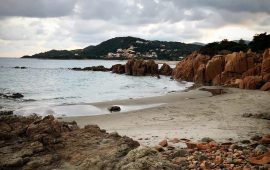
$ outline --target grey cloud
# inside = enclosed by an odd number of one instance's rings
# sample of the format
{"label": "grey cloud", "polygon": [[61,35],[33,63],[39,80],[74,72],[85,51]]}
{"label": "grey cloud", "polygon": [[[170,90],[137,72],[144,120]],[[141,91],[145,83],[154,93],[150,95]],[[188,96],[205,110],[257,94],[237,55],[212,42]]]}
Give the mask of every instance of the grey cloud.
{"label": "grey cloud", "polygon": [[[220,29],[231,26],[244,28],[252,32],[270,32],[270,26],[269,22],[270,12],[270,0],[0,0],[0,39],[3,43],[16,44],[17,49],[25,50],[25,44],[29,45],[28,50],[37,50],[31,53],[40,52],[40,49],[47,49],[54,48],[61,49],[77,47],[75,48],[82,48],[91,44],[96,44],[113,37],[120,36],[133,36],[153,40],[180,41],[184,42],[199,41],[212,41],[211,34]],[[240,36],[250,37],[253,35],[244,33]],[[7,51],[0,47],[0,52]],[[220,36],[227,36],[228,34]]]}
{"label": "grey cloud", "polygon": [[[154,0],[132,0],[128,1],[122,0],[113,1],[109,0],[93,0],[89,1],[85,0],[78,0],[78,2],[76,5],[77,9],[77,15],[84,19],[95,19],[108,20],[116,22],[122,24],[142,24],[162,22],[177,22],[183,20],[201,20],[206,19],[210,16],[206,11],[211,11],[217,13],[215,14],[223,16],[224,20],[233,20],[236,16],[236,14],[243,13],[270,13],[270,0],[257,0],[259,1],[251,0],[182,0],[162,0],[158,1]],[[190,11],[192,13],[190,15],[186,15],[186,11]],[[245,17],[239,18],[239,17],[235,19],[236,22]],[[232,13],[232,16],[227,16],[226,17],[227,13]]]}
{"label": "grey cloud", "polygon": [[253,13],[261,12],[270,13],[270,7],[269,9],[270,4],[270,1],[268,0],[166,0],[164,1],[173,2],[177,6],[180,8],[191,8],[196,7],[207,8],[221,9],[234,12],[255,12]]}
{"label": "grey cloud", "polygon": [[75,6],[76,0],[0,0],[0,16],[5,17],[15,16],[28,17],[42,18],[45,17],[57,17],[71,15]]}
{"label": "grey cloud", "polygon": [[76,10],[78,17],[88,20],[95,19],[101,20],[112,21],[121,24],[129,24],[133,25],[140,24],[145,24],[161,22],[166,21],[179,20],[183,18],[183,11],[179,10],[175,7],[173,3],[169,2],[163,2],[157,3],[153,0],[141,1],[143,0],[130,0],[132,1],[120,0],[115,1],[107,0],[93,0],[89,1],[85,0],[79,0],[76,6]]}

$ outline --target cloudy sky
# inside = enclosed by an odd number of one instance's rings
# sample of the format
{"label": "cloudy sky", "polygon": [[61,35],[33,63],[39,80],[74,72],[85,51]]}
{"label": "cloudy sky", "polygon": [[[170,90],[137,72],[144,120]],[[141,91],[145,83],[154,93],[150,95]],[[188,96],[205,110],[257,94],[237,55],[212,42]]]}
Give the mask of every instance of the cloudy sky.
{"label": "cloudy sky", "polygon": [[134,36],[146,39],[187,42],[202,42],[204,43],[221,40],[225,38],[233,40],[242,38],[250,40],[254,34],[264,32],[270,32],[270,0],[0,0],[0,57],[19,57],[45,51],[52,49],[70,49],[83,48],[89,45],[97,44],[105,40],[118,36]]}

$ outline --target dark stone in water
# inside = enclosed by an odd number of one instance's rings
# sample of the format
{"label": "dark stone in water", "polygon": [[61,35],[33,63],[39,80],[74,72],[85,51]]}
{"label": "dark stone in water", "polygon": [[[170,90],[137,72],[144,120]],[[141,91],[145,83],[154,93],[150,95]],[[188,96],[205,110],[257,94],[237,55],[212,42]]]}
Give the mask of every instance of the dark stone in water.
{"label": "dark stone in water", "polygon": [[121,111],[121,108],[118,106],[112,106],[107,109],[111,112],[117,112]]}
{"label": "dark stone in water", "polygon": [[10,96],[8,97],[15,98],[23,98],[24,96],[22,94],[18,93],[14,93]]}
{"label": "dark stone in water", "polygon": [[15,93],[9,94],[0,93],[0,97],[7,98],[13,98],[14,99],[19,98],[23,98],[24,96],[23,95],[19,93]]}
{"label": "dark stone in water", "polygon": [[19,69],[26,69],[27,67],[22,66],[24,67],[22,67],[16,66],[12,68]]}
{"label": "dark stone in water", "polygon": [[76,71],[102,71],[107,72],[105,71],[109,71],[112,70],[101,65],[100,66],[96,66],[81,68],[77,67],[71,68],[69,69]]}

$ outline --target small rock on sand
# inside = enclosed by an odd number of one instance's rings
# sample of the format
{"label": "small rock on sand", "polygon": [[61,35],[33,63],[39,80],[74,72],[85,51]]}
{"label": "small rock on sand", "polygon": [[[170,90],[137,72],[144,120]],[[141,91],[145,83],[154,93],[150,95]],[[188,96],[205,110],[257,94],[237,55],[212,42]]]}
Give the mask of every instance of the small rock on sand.
{"label": "small rock on sand", "polygon": [[121,108],[118,106],[111,106],[107,109],[111,112],[117,112],[121,111]]}

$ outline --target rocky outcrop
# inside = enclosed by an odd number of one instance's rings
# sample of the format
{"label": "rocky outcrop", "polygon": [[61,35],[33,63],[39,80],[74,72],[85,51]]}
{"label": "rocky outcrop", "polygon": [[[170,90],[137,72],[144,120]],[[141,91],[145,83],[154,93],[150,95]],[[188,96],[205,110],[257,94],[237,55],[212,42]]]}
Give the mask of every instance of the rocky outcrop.
{"label": "rocky outcrop", "polygon": [[173,69],[168,65],[169,64],[164,63],[159,70],[159,73],[160,75],[171,76],[172,74]]}
{"label": "rocky outcrop", "polygon": [[4,98],[17,99],[25,97],[20,93],[0,93],[0,97]]}
{"label": "rocky outcrop", "polygon": [[266,50],[265,51],[263,55],[263,58],[261,72],[262,76],[266,76],[265,75],[270,73],[270,48]]}
{"label": "rocky outcrop", "polygon": [[126,136],[119,136],[116,132],[108,133],[95,125],[88,125],[83,128],[79,128],[75,122],[59,122],[52,116],[47,116],[43,118],[33,115],[29,117],[24,117],[12,115],[1,115],[0,118],[0,169],[87,169],[165,169],[179,169],[177,165],[173,164],[170,160],[163,158],[158,152],[152,148],[146,147],[142,147],[138,148],[139,143]]}
{"label": "rocky outcrop", "polygon": [[262,86],[260,90],[265,91],[269,91],[270,89],[270,82],[265,83],[263,86]]}
{"label": "rocky outcrop", "polygon": [[158,65],[159,64],[156,64],[154,60],[149,60],[147,61],[146,62],[146,75],[158,75],[159,74]]}
{"label": "rocky outcrop", "polygon": [[110,71],[110,69],[105,67],[101,65],[99,66],[94,66],[90,67],[80,68],[76,67],[70,69],[72,70],[77,71],[104,71],[102,72]]}
{"label": "rocky outcrop", "polygon": [[172,71],[172,70],[169,65],[164,65],[161,70],[158,69],[158,64],[156,64],[154,60],[139,60],[131,59],[133,60],[128,60],[126,64],[124,65],[120,64],[116,64],[111,67],[112,68],[107,68],[103,66],[96,66],[81,68],[77,67],[71,68],[69,69],[76,71],[102,71],[107,72],[105,71],[110,71],[113,73],[120,74],[124,74],[134,76],[155,76],[159,77],[160,71],[163,76],[164,75],[171,75]]}
{"label": "rocky outcrop", "polygon": [[260,89],[260,87],[261,87],[263,83],[262,78],[261,76],[246,76],[246,78],[245,76],[241,82],[240,81],[239,88],[244,89]]}
{"label": "rocky outcrop", "polygon": [[133,59],[128,61],[125,66],[125,72],[127,75],[140,76],[150,75],[153,76],[158,75],[158,64],[155,63],[154,60],[147,60],[149,61],[141,60],[135,60]]}
{"label": "rocky outcrop", "polygon": [[117,65],[113,65],[110,70],[113,72],[111,73],[124,74],[125,72],[125,65],[119,64],[115,64]]}
{"label": "rocky outcrop", "polygon": [[196,52],[193,53],[178,63],[175,68],[173,72],[173,78],[177,80],[193,81],[198,84],[209,85],[225,85],[230,87],[234,87],[246,89],[258,89],[262,88],[264,84],[270,82],[270,49],[266,49],[263,55],[254,53],[250,49],[247,53],[241,52],[235,52],[230,54],[222,55],[217,55],[211,58],[209,56],[205,56]]}
{"label": "rocky outcrop", "polygon": [[[158,170],[167,169],[220,169],[220,167],[227,169],[257,169],[258,165],[264,169],[269,168],[270,158],[269,146],[270,142],[270,135],[258,136],[257,135],[248,140],[244,140],[240,142],[231,142],[219,143],[208,137],[204,137],[198,142],[191,141],[188,139],[168,138],[159,142],[156,147],[147,147],[143,146],[139,147],[139,143],[126,136],[120,136],[115,132],[109,133],[95,125],[87,125],[83,128],[79,128],[75,122],[59,122],[52,116],[47,116],[43,118],[33,115],[28,117],[24,117],[12,115],[2,115],[0,118],[0,169],[30,169],[56,169],[117,169],[125,170],[132,169],[154,169]],[[262,113],[259,115],[246,115],[249,117],[258,117],[269,120],[269,113]],[[181,148],[184,144],[188,148]]]}
{"label": "rocky outcrop", "polygon": [[193,62],[194,79],[194,82],[198,84],[203,84],[205,79],[205,75],[206,65],[210,58],[209,56],[205,56],[205,55],[198,54],[195,58]]}
{"label": "rocky outcrop", "polygon": [[197,52],[193,52],[189,57],[187,57],[176,65],[176,67],[173,72],[173,77],[176,79],[180,80],[191,81],[195,82],[199,84],[203,84],[205,79],[205,74],[206,64],[210,58],[209,56],[204,56],[206,55],[198,54]]}
{"label": "rocky outcrop", "polygon": [[217,77],[215,76],[221,75],[221,74],[223,71],[225,63],[224,57],[220,55],[216,55],[218,56],[214,56],[211,60],[210,59],[206,66],[205,75],[205,81],[207,84],[211,84],[213,79]]}
{"label": "rocky outcrop", "polygon": [[226,72],[222,72],[222,73],[218,75],[212,80],[212,84],[210,85],[226,85],[228,86],[234,84],[234,83],[236,79],[240,79],[241,78],[241,74],[237,73]]}
{"label": "rocky outcrop", "polygon": [[176,67],[173,72],[173,78],[178,80],[193,81],[194,74],[193,61],[195,57],[196,59],[197,53],[198,52],[195,52],[193,53],[189,56],[185,58],[176,65]]}
{"label": "rocky outcrop", "polygon": [[128,60],[126,64],[125,65],[125,71],[126,75],[133,75],[132,68],[134,64],[135,60]]}
{"label": "rocky outcrop", "polygon": [[225,67],[224,71],[227,72],[237,73],[241,74],[245,72],[249,69],[254,67],[254,62],[252,57],[247,57],[246,53],[242,52],[234,52],[234,53],[226,55],[225,58]]}

